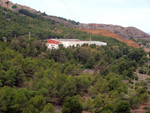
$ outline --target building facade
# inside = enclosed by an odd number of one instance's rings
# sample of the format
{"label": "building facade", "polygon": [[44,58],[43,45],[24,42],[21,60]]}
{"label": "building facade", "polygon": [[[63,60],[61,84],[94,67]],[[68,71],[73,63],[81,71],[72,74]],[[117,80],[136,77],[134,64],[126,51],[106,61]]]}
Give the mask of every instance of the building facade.
{"label": "building facade", "polygon": [[98,46],[107,45],[107,43],[98,41],[85,41],[77,39],[48,39],[47,42],[47,44],[46,44],[49,50],[50,49],[58,49],[60,44],[61,44],[66,48],[70,46],[75,46],[76,47],[78,45],[82,46],[84,44],[89,44],[87,45],[94,44]]}

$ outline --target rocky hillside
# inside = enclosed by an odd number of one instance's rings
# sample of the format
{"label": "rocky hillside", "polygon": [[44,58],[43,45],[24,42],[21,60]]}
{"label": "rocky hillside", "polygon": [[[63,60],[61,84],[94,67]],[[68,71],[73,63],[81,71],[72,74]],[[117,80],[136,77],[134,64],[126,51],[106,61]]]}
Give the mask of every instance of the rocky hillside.
{"label": "rocky hillside", "polygon": [[81,24],[77,27],[84,29],[104,29],[112,32],[119,35],[120,36],[125,39],[130,39],[131,37],[135,39],[150,39],[150,36],[148,35],[144,32],[134,27],[124,27],[116,25],[101,24]]}
{"label": "rocky hillside", "polygon": [[24,9],[28,10],[33,13],[42,14],[40,12],[36,11],[36,10],[24,5],[15,4],[10,1],[6,0],[0,0],[0,4],[1,6],[11,10],[14,11],[18,11],[20,9]]}
{"label": "rocky hillside", "polygon": [[64,24],[64,25],[73,27],[74,28],[75,26],[79,28],[86,29],[104,29],[112,32],[119,35],[120,36],[125,39],[128,39],[132,37],[135,39],[140,39],[138,38],[145,39],[150,39],[150,36],[142,31],[136,28],[132,27],[124,27],[115,25],[101,24],[79,24],[79,22],[76,22],[72,20],[68,20],[64,18],[54,16],[50,16],[44,13],[42,13],[34,9],[24,5],[15,4],[8,0],[0,0],[0,6],[4,7],[13,11],[19,11],[20,9],[24,9],[30,11],[32,13],[34,13],[38,15],[42,15],[44,18],[51,19]]}
{"label": "rocky hillside", "polygon": [[[134,43],[136,42],[130,41],[124,40],[121,38],[128,39],[132,37],[136,39],[139,38],[146,39],[150,39],[150,36],[138,29],[133,27],[127,27],[127,28],[119,26],[113,25],[97,24],[80,24],[77,22],[70,20],[68,20],[64,18],[52,16],[50,16],[44,13],[42,13],[34,9],[24,5],[15,4],[8,0],[0,0],[0,6],[4,7],[13,11],[13,12],[17,12],[21,9],[27,10],[32,13],[35,14],[43,16],[45,18],[57,21],[58,22],[62,23],[67,26],[70,26],[74,28],[75,26],[79,28],[86,29],[96,29],[96,31],[92,31],[92,33],[96,32],[96,35],[98,32],[98,35],[106,36],[114,38],[122,42],[124,42],[126,41],[127,45],[130,45],[134,47],[138,47],[139,46]],[[25,14],[24,16],[26,16]]]}
{"label": "rocky hillside", "polygon": [[17,12],[21,9],[23,9],[27,10],[32,13],[34,13],[38,15],[42,15],[44,18],[51,19],[64,24],[64,25],[68,25],[72,27],[73,27],[77,24],[79,23],[71,20],[69,20],[62,18],[54,16],[50,16],[44,13],[42,13],[34,9],[27,6],[13,3],[11,1],[7,0],[0,0],[0,6],[4,7],[13,11]]}
{"label": "rocky hillside", "polygon": [[125,43],[130,46],[134,47],[135,48],[139,48],[139,45],[137,43],[132,40],[127,40],[122,38],[118,35],[114,33],[107,30],[101,29],[95,29],[97,30],[91,29],[82,29],[78,28],[76,29],[80,30],[84,32],[91,33],[95,35],[97,35],[111,37]]}

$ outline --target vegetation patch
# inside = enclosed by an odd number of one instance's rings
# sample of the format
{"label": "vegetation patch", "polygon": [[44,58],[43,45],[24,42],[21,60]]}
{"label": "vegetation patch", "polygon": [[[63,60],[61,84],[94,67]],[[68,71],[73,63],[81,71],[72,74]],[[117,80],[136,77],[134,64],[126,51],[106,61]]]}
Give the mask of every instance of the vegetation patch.
{"label": "vegetation patch", "polygon": [[12,8],[15,9],[17,8],[17,5],[13,5]]}

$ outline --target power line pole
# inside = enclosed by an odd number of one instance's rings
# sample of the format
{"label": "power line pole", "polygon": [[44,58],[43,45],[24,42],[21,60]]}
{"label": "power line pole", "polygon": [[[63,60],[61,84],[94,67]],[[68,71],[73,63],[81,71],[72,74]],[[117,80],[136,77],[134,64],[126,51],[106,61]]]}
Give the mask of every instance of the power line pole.
{"label": "power line pole", "polygon": [[90,36],[88,45],[90,46],[91,44],[91,38]]}
{"label": "power line pole", "polygon": [[133,88],[135,92],[135,78],[134,76],[134,79]]}
{"label": "power line pole", "polygon": [[16,33],[15,35],[15,40],[16,38]]}
{"label": "power line pole", "polygon": [[129,95],[129,85],[128,87],[128,97]]}
{"label": "power line pole", "polygon": [[90,38],[90,46],[91,44],[91,36]]}
{"label": "power line pole", "polygon": [[30,31],[29,33],[29,41],[30,39]]}
{"label": "power line pole", "polygon": [[91,57],[92,55],[92,51],[90,46],[91,44],[91,38],[90,36],[89,43],[90,50],[91,52]]}
{"label": "power line pole", "polygon": [[149,59],[148,61],[148,68],[147,75],[149,71]]}

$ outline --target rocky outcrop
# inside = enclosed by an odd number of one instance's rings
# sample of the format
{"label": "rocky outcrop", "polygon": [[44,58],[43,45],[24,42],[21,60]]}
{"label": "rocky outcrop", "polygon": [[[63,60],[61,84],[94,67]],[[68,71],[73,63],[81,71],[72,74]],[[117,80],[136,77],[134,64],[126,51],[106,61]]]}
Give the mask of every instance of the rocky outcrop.
{"label": "rocky outcrop", "polygon": [[129,46],[131,46],[135,48],[139,48],[139,45],[135,42],[132,40],[127,40],[122,38],[118,35],[114,33],[107,30],[101,29],[85,29],[75,28],[78,30],[85,32],[90,33],[94,35],[98,35],[103,36],[111,37],[125,43]]}
{"label": "rocky outcrop", "polygon": [[7,0],[0,0],[0,5],[3,7],[10,9],[12,9],[13,3]]}
{"label": "rocky outcrop", "polygon": [[142,31],[134,27],[124,27],[116,25],[111,25],[107,24],[109,25],[105,24],[82,24],[78,25],[79,28],[86,29],[104,29],[112,32],[119,35],[120,36],[125,39],[130,39],[132,36],[132,38],[137,39],[141,38],[146,39],[146,38],[149,39],[150,37],[149,35]]}
{"label": "rocky outcrop", "polygon": [[[25,9],[33,13],[38,13],[38,11],[36,11],[36,10],[24,5],[15,4],[8,0],[0,0],[0,4],[1,6],[11,10],[14,11],[18,11],[20,9]],[[13,5],[14,7],[14,5],[18,6],[16,8],[12,8]]]}

